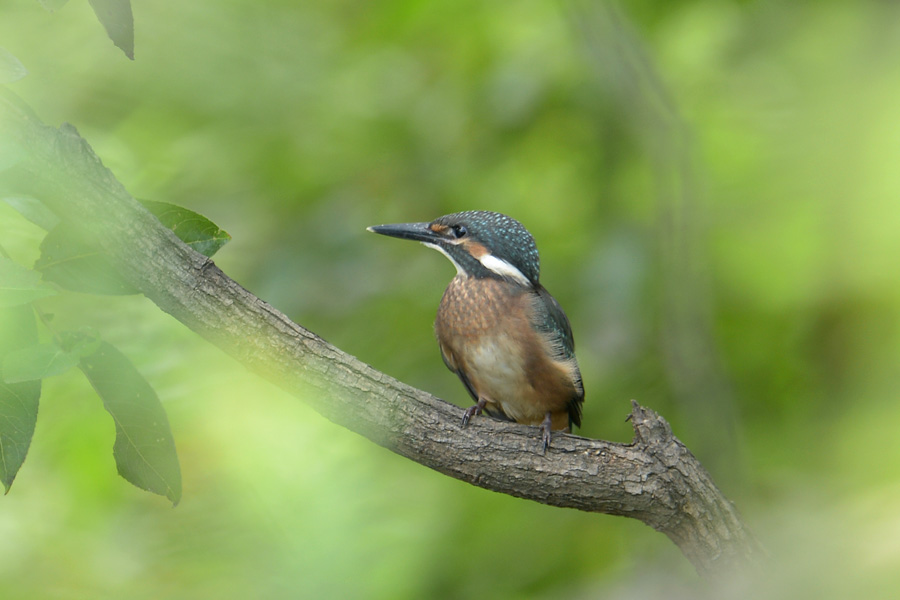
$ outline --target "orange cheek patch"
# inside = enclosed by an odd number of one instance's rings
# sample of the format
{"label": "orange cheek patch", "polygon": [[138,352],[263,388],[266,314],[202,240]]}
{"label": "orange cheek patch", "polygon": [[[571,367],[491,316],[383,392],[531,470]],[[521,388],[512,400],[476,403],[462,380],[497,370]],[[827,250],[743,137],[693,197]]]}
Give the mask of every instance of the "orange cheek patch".
{"label": "orange cheek patch", "polygon": [[477,259],[479,259],[489,253],[486,247],[479,243],[468,240],[463,243],[465,248],[470,255]]}
{"label": "orange cheek patch", "polygon": [[432,231],[439,234],[445,232],[448,228],[449,227],[439,224],[433,224],[428,227],[432,230]]}

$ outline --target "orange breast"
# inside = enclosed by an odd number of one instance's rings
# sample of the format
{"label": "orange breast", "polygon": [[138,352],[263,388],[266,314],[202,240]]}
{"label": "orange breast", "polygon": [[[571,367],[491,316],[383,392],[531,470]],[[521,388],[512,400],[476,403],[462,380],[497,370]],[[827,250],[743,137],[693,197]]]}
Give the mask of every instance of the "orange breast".
{"label": "orange breast", "polygon": [[568,406],[575,393],[572,366],[553,359],[547,340],[532,329],[531,322],[535,301],[531,291],[514,284],[498,280],[457,277],[449,285],[442,299],[435,324],[436,334],[448,366],[464,375],[478,396],[486,400],[489,412],[500,412],[520,423],[539,425],[548,411],[553,414],[553,429],[566,429],[568,425]]}

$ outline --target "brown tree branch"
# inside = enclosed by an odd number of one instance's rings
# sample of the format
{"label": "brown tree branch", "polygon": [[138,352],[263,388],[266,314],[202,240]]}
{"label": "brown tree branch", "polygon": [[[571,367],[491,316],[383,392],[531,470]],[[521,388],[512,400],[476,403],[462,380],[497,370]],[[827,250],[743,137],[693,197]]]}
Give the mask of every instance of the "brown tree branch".
{"label": "brown tree branch", "polygon": [[440,472],[484,488],[551,505],[636,518],[667,535],[704,576],[722,573],[760,555],[760,548],[748,532],[732,504],[718,490],[708,474],[658,414],[633,402],[631,416],[636,438],[628,445],[565,435],[555,436],[547,455],[541,453],[539,437],[531,427],[484,418],[460,429],[462,409],[397,381],[325,342],[237,284],[210,260],[187,247],[134,200],[70,125],[58,130],[44,125],[25,109],[5,97],[0,99],[0,149],[16,157],[17,164],[1,176],[33,191],[62,219],[71,222],[102,245],[125,279],[165,311],[252,370],[308,402],[321,415],[393,451]]}

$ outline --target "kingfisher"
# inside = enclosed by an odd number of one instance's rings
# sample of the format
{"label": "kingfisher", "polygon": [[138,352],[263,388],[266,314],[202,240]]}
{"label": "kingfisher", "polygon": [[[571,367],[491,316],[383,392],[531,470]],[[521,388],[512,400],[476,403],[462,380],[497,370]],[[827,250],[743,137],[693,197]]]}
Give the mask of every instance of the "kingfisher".
{"label": "kingfisher", "polygon": [[541,451],[546,453],[553,430],[571,431],[572,425],[580,427],[584,394],[582,379],[575,355],[571,325],[560,305],[539,282],[539,254],[533,237],[520,222],[503,214],[486,211],[467,211],[442,216],[430,222],[391,224],[368,227],[368,231],[396,238],[417,241],[444,254],[456,266],[457,273],[443,294],[433,326],[445,365],[459,377],[476,404],[465,410],[461,426],[465,427],[473,417],[484,412],[493,417],[541,427]]}

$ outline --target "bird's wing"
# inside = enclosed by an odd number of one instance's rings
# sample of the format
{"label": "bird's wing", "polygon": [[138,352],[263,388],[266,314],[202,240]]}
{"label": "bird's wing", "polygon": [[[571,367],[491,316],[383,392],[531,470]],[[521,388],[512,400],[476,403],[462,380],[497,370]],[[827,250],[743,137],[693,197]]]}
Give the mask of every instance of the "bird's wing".
{"label": "bird's wing", "polygon": [[479,398],[471,383],[459,367],[450,352],[445,348],[443,344],[439,344],[442,358],[447,368],[458,376],[473,399],[477,402]]}
{"label": "bird's wing", "polygon": [[582,378],[575,357],[575,351],[574,338],[569,320],[562,308],[553,296],[543,286],[538,286],[535,290],[539,301],[535,303],[534,325],[537,330],[547,336],[555,353],[554,359],[561,361],[571,361],[574,366],[574,376],[573,385],[575,389],[575,393],[569,403],[569,417],[570,423],[580,427],[584,392]]}

